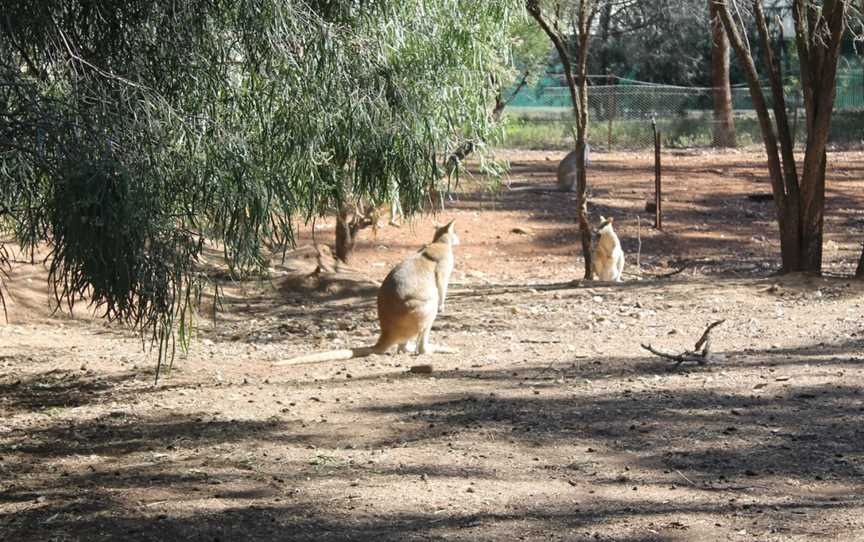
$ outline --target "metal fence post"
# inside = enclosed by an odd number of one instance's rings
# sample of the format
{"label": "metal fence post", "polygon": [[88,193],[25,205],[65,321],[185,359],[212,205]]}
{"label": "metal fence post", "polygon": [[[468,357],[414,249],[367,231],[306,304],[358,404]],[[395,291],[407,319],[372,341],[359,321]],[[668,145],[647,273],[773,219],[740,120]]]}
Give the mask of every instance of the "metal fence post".
{"label": "metal fence post", "polygon": [[661,134],[656,125],[656,117],[652,117],[652,127],[654,134],[654,150],[655,188],[655,229],[662,230],[662,206],[661,199],[662,192],[661,171],[661,159],[660,155],[661,141]]}
{"label": "metal fence post", "polygon": [[608,131],[607,136],[607,151],[611,151],[613,135],[613,120],[614,118],[616,105],[615,100],[615,95],[614,76],[609,72],[607,72],[608,97],[607,104]]}

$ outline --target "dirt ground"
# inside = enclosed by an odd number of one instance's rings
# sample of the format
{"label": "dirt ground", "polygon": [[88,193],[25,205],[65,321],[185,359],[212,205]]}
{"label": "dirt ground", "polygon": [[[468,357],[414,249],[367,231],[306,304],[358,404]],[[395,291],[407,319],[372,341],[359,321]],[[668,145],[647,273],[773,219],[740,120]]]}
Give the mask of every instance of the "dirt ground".
{"label": "dirt ground", "polygon": [[[9,324],[0,324],[0,539],[20,541],[447,540],[594,540],[607,541],[800,540],[864,540],[864,284],[851,281],[864,231],[864,152],[830,153],[824,277],[775,276],[780,254],[771,202],[750,201],[745,195],[771,192],[759,149],[736,152],[671,152],[664,154],[664,231],[655,231],[644,203],[653,196],[653,168],[650,153],[594,153],[591,166],[592,213],[612,216],[627,254],[626,280],[623,284],[582,283],[571,195],[536,190],[551,185],[560,153],[504,152],[513,169],[497,193],[468,180],[438,220],[454,218],[461,238],[447,309],[434,326],[432,341],[461,349],[459,355],[385,355],[344,362],[278,367],[272,363],[300,353],[373,343],[376,337],[375,286],[393,265],[430,238],[432,218],[363,233],[350,272],[313,279],[312,230],[303,228],[298,251],[275,263],[272,280],[226,285],[227,299],[215,323],[203,317],[191,352],[177,357],[173,373],[153,387],[154,359],[134,333],[82,314],[50,316],[44,266],[18,262],[9,278]],[[713,333],[713,362],[675,366],[642,350],[641,342],[674,352],[692,347],[707,323],[726,319]],[[316,240],[331,242],[332,222],[316,223]],[[432,363],[432,375],[407,372],[417,363]]]}

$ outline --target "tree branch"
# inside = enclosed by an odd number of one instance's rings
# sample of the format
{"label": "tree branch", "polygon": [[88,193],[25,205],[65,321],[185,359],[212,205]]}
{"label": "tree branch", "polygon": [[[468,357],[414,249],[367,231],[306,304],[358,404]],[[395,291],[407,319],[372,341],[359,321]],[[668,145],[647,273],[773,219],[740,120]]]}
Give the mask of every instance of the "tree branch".
{"label": "tree branch", "polygon": [[555,47],[563,66],[568,84],[571,100],[577,119],[581,116],[579,99],[576,93],[576,85],[573,78],[572,67],[572,62],[568,51],[559,32],[550,27],[550,26],[543,16],[541,8],[538,0],[526,0],[526,9],[531,16],[535,19],[541,28],[547,35]]}
{"label": "tree branch", "polygon": [[44,79],[44,74],[35,64],[28,55],[26,49],[18,43],[18,41],[15,37],[8,15],[3,17],[3,28],[9,37],[13,45],[18,52],[28,68],[37,79]]}
{"label": "tree branch", "polygon": [[686,362],[694,362],[700,364],[704,364],[710,361],[711,349],[710,334],[713,329],[725,322],[725,319],[713,322],[707,326],[700,339],[696,342],[693,350],[686,350],[679,354],[665,352],[655,349],[649,344],[641,344],[642,348],[661,358],[670,360],[676,362],[675,368]]}
{"label": "tree branch", "polygon": [[772,187],[778,214],[778,222],[782,232],[785,227],[786,194],[779,154],[778,147],[766,101],[759,80],[759,76],[749,50],[744,44],[742,36],[729,11],[728,4],[725,0],[713,0],[730,42],[743,69],[760,125],[766,152]]}
{"label": "tree branch", "polygon": [[790,195],[793,199],[797,199],[798,193],[798,178],[795,159],[793,152],[794,144],[791,138],[791,131],[789,126],[785,98],[779,66],[774,57],[771,45],[767,22],[761,0],[754,2],[754,12],[756,20],[756,24],[764,54],[764,61],[769,78],[772,93],[774,117],[777,128],[777,136],[779,140],[784,176],[783,176],[786,193]]}
{"label": "tree branch", "polygon": [[812,127],[812,113],[814,100],[813,96],[812,73],[811,69],[810,50],[807,25],[805,0],[795,0],[792,7],[792,13],[795,26],[796,44],[798,49],[801,77],[801,86],[804,99],[807,125],[807,133],[811,133]]}

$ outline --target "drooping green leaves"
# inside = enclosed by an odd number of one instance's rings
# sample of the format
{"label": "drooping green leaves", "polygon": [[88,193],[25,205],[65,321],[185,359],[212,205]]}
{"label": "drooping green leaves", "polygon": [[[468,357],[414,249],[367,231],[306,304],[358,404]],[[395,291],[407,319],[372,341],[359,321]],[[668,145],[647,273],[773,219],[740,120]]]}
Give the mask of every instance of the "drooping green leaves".
{"label": "drooping green leaves", "polygon": [[160,340],[160,354],[168,351],[172,331],[180,326],[187,338],[189,307],[202,281],[197,260],[205,239],[221,243],[233,272],[240,273],[262,266],[264,243],[292,241],[292,219],[316,216],[345,201],[361,197],[374,202],[384,200],[395,182],[407,209],[417,209],[450,150],[462,139],[482,139],[490,129],[489,114],[494,89],[489,75],[502,67],[511,1],[476,2],[464,0],[331,1],[221,0],[166,1],[24,0],[5,3],[0,30],[0,233],[24,244],[48,243],[52,246],[51,279],[58,302],[70,304],[85,295],[108,317],[132,324]]}

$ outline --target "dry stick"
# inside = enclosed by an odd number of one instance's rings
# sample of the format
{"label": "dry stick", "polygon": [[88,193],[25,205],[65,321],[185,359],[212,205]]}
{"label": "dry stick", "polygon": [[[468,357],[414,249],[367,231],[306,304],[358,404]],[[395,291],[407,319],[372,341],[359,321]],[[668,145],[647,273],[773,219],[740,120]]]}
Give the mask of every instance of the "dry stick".
{"label": "dry stick", "polygon": [[685,262],[681,267],[671,272],[666,273],[662,274],[656,276],[656,278],[668,278],[678,274],[690,267],[691,262]]}
{"label": "dry stick", "polygon": [[693,362],[703,364],[707,361],[702,356],[695,352],[688,351],[678,354],[664,352],[657,350],[650,345],[641,344],[642,348],[662,358],[671,360],[676,362],[676,367],[685,362]]}
{"label": "dry stick", "polygon": [[692,485],[697,487],[697,484],[691,480],[686,476],[679,470],[675,468],[675,472],[680,476],[686,481]]}
{"label": "dry stick", "polygon": [[716,327],[725,322],[725,319],[719,320],[709,324],[703,334],[694,346],[694,350],[702,350],[703,357],[707,357],[710,353],[710,332]]}
{"label": "dry stick", "polygon": [[642,348],[662,358],[671,360],[676,362],[675,368],[685,362],[694,362],[700,364],[704,364],[708,362],[711,351],[710,332],[725,321],[723,320],[715,321],[708,325],[700,338],[696,343],[693,350],[686,350],[679,354],[663,352],[655,349],[649,344],[641,344]]}
{"label": "dry stick", "polygon": [[655,278],[659,279],[668,278],[676,275],[684,271],[690,267],[693,262],[689,261],[685,261],[681,267],[670,272],[659,274],[655,274],[646,272],[642,272],[642,274]]}

